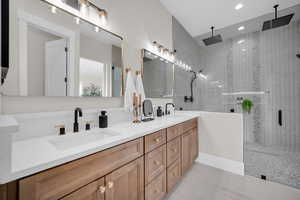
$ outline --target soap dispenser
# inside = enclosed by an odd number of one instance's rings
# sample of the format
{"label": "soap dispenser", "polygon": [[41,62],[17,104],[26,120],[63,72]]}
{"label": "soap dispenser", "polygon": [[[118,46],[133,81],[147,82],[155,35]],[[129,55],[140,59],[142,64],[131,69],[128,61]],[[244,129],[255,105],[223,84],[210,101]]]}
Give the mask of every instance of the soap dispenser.
{"label": "soap dispenser", "polygon": [[107,128],[108,126],[108,116],[105,114],[108,112],[104,111],[101,111],[101,115],[99,117],[99,128]]}
{"label": "soap dispenser", "polygon": [[162,117],[163,115],[162,107],[160,105],[157,110],[157,117]]}

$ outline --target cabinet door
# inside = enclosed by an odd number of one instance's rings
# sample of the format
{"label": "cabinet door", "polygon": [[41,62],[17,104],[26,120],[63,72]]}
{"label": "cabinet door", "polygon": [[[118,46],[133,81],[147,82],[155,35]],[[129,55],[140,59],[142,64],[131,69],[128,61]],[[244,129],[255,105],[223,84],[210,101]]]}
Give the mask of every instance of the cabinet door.
{"label": "cabinet door", "polygon": [[190,168],[193,164],[196,159],[197,159],[199,150],[198,146],[198,133],[197,128],[195,128],[191,130],[182,135],[182,152],[181,156],[182,162],[182,174],[186,173]]}
{"label": "cabinet door", "polygon": [[0,200],[6,200],[7,198],[7,189],[6,185],[0,185]]}
{"label": "cabinet door", "polygon": [[62,200],[104,200],[105,187],[104,182],[104,178],[97,181],[91,183],[72,193],[61,199]]}
{"label": "cabinet door", "polygon": [[144,158],[140,158],[136,160],[113,172],[105,177],[106,189],[105,200],[144,200]]}
{"label": "cabinet door", "polygon": [[195,128],[192,130],[191,137],[191,158],[193,163],[197,158],[199,154],[199,143],[198,134],[198,130],[199,129]]}
{"label": "cabinet door", "polygon": [[182,135],[182,145],[181,143],[182,149],[181,157],[182,161],[182,174],[184,174],[188,171],[192,164],[191,159],[192,161],[191,154],[191,145],[190,147],[191,139],[191,131],[189,131]]}

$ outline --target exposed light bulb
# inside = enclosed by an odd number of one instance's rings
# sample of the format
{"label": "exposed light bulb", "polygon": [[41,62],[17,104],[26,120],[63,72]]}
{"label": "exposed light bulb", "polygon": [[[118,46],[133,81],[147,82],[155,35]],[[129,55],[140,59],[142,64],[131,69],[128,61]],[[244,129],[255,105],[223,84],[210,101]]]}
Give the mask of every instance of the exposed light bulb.
{"label": "exposed light bulb", "polygon": [[78,17],[73,18],[75,19],[75,22],[78,26],[80,23],[80,18]]}
{"label": "exposed light bulb", "polygon": [[245,40],[240,40],[239,39],[238,44],[241,44],[245,42]]}
{"label": "exposed light bulb", "polygon": [[245,27],[244,26],[240,26],[238,29],[238,31],[241,31],[245,29]]}
{"label": "exposed light bulb", "polygon": [[207,80],[209,78],[207,76],[202,73],[200,73],[199,76],[204,79]]}
{"label": "exposed light bulb", "polygon": [[240,3],[236,5],[235,8],[237,10],[239,10],[245,6],[241,3]]}
{"label": "exposed light bulb", "polygon": [[57,13],[57,8],[55,6],[51,6],[51,11],[54,15],[55,14]]}

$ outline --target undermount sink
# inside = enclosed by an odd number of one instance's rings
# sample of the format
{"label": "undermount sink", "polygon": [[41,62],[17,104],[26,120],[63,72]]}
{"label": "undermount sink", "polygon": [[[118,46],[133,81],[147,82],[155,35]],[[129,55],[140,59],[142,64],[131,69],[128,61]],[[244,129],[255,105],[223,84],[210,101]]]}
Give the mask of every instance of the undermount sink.
{"label": "undermount sink", "polygon": [[57,137],[57,138],[49,140],[49,142],[53,145],[59,150],[65,150],[73,148],[79,146],[95,142],[99,140],[101,140],[109,138],[118,135],[118,133],[111,131],[103,130],[99,130],[97,131],[92,131],[76,133],[71,134]]}

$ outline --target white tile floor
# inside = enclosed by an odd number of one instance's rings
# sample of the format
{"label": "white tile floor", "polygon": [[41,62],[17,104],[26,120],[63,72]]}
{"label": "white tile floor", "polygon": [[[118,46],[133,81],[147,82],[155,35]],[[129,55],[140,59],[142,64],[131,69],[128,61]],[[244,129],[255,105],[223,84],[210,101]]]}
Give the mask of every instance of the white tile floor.
{"label": "white tile floor", "polygon": [[265,181],[249,176],[241,176],[196,163],[190,171],[174,189],[174,191],[165,199],[170,200],[300,200],[300,190],[275,183]]}

